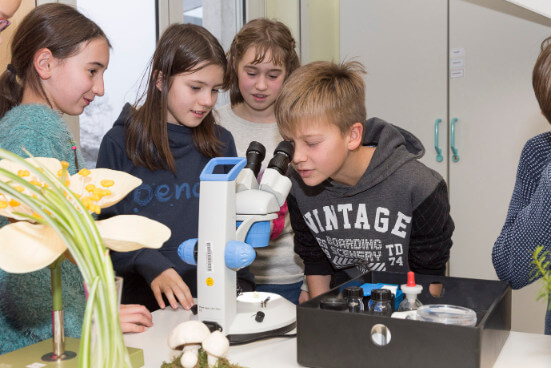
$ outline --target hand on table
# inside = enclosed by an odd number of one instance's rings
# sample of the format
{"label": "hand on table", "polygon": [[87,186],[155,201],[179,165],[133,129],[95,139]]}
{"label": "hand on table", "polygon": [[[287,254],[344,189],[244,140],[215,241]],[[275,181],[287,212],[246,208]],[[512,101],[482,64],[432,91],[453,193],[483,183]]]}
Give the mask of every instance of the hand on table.
{"label": "hand on table", "polygon": [[310,296],[309,292],[305,291],[306,290],[301,290],[301,292],[299,298],[299,304],[303,304],[302,303],[307,301],[310,300]]}
{"label": "hand on table", "polygon": [[120,321],[121,329],[123,333],[127,333],[132,332],[136,333],[143,332],[149,327],[153,326],[152,320],[152,316],[148,309],[144,305],[128,304],[121,304],[119,311],[119,317]]}
{"label": "hand on table", "polygon": [[192,295],[187,285],[180,276],[173,268],[169,268],[157,276],[151,283],[151,288],[160,308],[164,309],[166,305],[161,294],[165,295],[171,307],[174,309],[178,309],[178,303],[181,304],[184,309],[189,310],[194,304]]}

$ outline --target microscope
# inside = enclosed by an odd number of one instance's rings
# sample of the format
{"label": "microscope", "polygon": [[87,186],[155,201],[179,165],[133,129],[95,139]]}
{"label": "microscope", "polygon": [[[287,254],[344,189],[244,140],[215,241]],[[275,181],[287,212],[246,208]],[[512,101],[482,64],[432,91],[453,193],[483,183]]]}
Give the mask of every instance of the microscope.
{"label": "microscope", "polygon": [[198,319],[213,328],[220,329],[227,337],[232,345],[246,343],[286,333],[296,327],[296,306],[278,294],[262,292],[250,292],[238,293],[236,271],[251,264],[256,256],[255,248],[268,246],[270,235],[271,221],[275,219],[291,188],[291,182],[285,175],[295,149],[290,142],[283,141],[277,146],[259,184],[257,178],[266,151],[263,145],[253,140],[246,151],[246,158],[232,157],[221,157],[211,159],[200,174],[199,221],[198,238],[186,240],[179,246],[178,253],[184,262],[197,266],[197,303]]}

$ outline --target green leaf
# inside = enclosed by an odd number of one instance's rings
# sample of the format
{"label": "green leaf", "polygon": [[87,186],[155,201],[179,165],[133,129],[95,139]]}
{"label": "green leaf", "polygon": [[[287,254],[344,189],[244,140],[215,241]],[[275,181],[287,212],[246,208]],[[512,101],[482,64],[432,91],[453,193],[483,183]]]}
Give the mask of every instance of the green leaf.
{"label": "green leaf", "polygon": [[551,272],[550,265],[551,261],[550,258],[551,253],[549,250],[545,250],[544,246],[538,245],[532,254],[532,259],[531,263],[533,266],[529,273],[530,281],[533,281],[540,278],[542,279],[542,286],[540,291],[537,296],[537,300],[544,299],[547,301],[549,310],[551,311],[551,305],[550,301],[551,291]]}

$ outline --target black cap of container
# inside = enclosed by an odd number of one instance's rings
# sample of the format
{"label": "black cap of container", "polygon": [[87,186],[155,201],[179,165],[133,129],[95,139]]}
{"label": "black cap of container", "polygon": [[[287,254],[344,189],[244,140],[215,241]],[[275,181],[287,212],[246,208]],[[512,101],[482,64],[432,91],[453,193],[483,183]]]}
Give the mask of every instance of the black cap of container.
{"label": "black cap of container", "polygon": [[375,289],[371,291],[371,300],[378,301],[390,301],[392,298],[392,293],[390,290],[386,289]]}
{"label": "black cap of container", "polygon": [[358,286],[352,286],[344,288],[343,293],[343,297],[346,298],[352,297],[353,298],[363,298],[364,295],[363,288]]}

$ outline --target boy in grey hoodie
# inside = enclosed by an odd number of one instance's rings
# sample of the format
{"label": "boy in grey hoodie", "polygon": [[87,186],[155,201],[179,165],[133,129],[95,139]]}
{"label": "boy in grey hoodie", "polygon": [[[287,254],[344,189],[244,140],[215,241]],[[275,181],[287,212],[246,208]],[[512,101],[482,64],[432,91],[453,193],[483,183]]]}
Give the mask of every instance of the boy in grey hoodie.
{"label": "boy in grey hoodie", "polygon": [[304,261],[310,295],[301,295],[301,301],[317,296],[349,278],[371,270],[405,272],[409,270],[423,274],[444,275],[449,253],[454,224],[451,217],[446,183],[441,176],[418,161],[425,152],[421,142],[411,133],[376,118],[366,119],[365,88],[362,76],[364,69],[359,62],[349,62],[338,65],[330,62],[314,62],[297,69],[285,83],[275,104],[276,119],[282,136],[294,143],[295,151],[289,175],[293,184],[288,200],[291,223],[295,233],[295,250]]}

